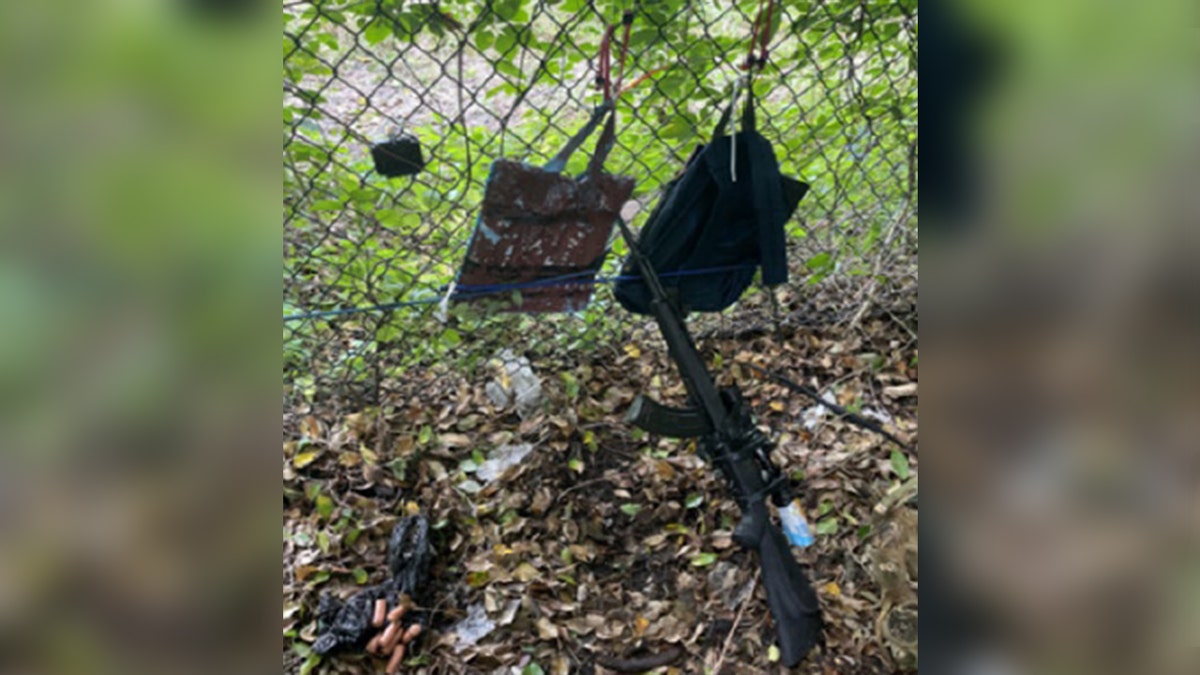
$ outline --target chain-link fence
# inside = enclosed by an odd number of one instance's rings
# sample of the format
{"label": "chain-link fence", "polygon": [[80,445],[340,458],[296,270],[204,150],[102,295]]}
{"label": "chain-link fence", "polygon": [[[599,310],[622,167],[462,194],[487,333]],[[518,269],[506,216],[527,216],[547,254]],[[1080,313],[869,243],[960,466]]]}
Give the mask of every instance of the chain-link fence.
{"label": "chain-link fence", "polygon": [[[613,304],[610,290],[600,282],[590,308],[570,315],[487,316],[442,300],[463,259],[492,161],[501,157],[544,163],[581,126],[600,99],[593,78],[604,27],[634,9],[627,79],[653,73],[618,103],[618,135],[606,170],[637,179],[633,199],[623,211],[635,229],[643,223],[663,184],[677,173],[729,100],[761,3],[756,0],[606,2],[509,0],[487,2],[325,1],[284,2],[284,314],[285,398],[293,405],[368,406],[403,388],[411,374],[442,362],[466,372],[505,346],[530,354],[564,353],[616,344],[641,324]],[[874,310],[916,303],[916,1],[787,0],[771,4],[770,62],[754,80],[761,132],[774,145],[782,172],[813,184],[788,226],[790,283],[769,292],[753,291],[726,313],[699,319],[731,325],[759,322],[855,322]],[[418,138],[427,164],[413,177],[388,178],[374,172],[369,149],[399,130]],[[599,279],[613,275],[623,258],[623,243],[614,240]],[[566,171],[578,172],[587,158],[576,156]]]}

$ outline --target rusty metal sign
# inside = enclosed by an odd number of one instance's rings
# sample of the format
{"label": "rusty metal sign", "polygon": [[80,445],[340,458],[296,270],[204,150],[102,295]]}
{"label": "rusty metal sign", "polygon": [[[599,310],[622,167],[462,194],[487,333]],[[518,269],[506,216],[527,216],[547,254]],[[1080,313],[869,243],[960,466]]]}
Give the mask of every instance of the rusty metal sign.
{"label": "rusty metal sign", "polygon": [[499,311],[516,312],[578,311],[586,307],[592,296],[595,275],[604,259],[615,219],[633,191],[633,178],[590,172],[576,178],[519,162],[501,159],[494,162],[477,223],[472,235],[452,299],[458,302],[488,301]]}

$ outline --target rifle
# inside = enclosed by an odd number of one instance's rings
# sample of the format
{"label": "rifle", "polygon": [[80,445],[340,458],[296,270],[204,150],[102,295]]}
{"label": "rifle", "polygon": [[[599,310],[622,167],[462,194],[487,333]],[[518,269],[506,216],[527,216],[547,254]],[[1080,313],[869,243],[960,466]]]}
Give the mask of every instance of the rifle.
{"label": "rifle", "polygon": [[732,537],[741,547],[758,552],[769,605],[775,622],[782,662],[789,667],[796,666],[813,646],[822,640],[822,621],[815,591],[790,551],[788,539],[771,520],[765,500],[772,498],[784,518],[785,527],[790,524],[784,514],[793,507],[788,480],[769,457],[773,444],[755,425],[750,411],[736,386],[718,390],[701,358],[678,310],[622,217],[615,218],[640,275],[651,293],[651,310],[688,391],[691,407],[679,409],[665,406],[642,394],[635,398],[625,420],[649,432],[668,437],[698,438],[700,455],[719,469],[732,486],[742,515]]}

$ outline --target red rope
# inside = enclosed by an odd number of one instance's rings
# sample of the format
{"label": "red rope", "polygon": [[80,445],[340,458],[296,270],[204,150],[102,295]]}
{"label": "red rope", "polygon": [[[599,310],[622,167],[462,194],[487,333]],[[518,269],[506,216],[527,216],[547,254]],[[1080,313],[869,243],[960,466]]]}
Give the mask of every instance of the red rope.
{"label": "red rope", "polygon": [[[758,12],[752,25],[750,44],[747,57],[741,66],[741,70],[748,70],[755,67],[760,70],[765,66],[768,56],[775,0],[760,0]],[[756,46],[759,50],[759,55],[756,60],[755,53]]]}
{"label": "red rope", "polygon": [[620,94],[621,86],[624,81],[624,68],[629,45],[633,14],[631,11],[626,11],[623,16],[624,31],[618,68],[618,74],[615,87],[618,97]]}
{"label": "red rope", "polygon": [[611,81],[610,77],[611,65],[611,39],[615,27],[611,26],[606,29],[599,48],[597,75],[597,82],[603,90],[604,101],[611,101]]}
{"label": "red rope", "polygon": [[766,10],[766,15],[765,22],[762,26],[760,35],[761,41],[760,68],[765,64],[768,54],[771,33],[773,14],[774,0],[768,0]]}
{"label": "red rope", "polygon": [[631,83],[620,89],[617,93],[617,97],[619,97],[637,86],[652,76],[658,73],[674,67],[679,63],[672,63],[651,70],[638,77]]}
{"label": "red rope", "polygon": [[614,24],[606,28],[599,47],[596,82],[597,87],[602,89],[605,102],[611,102],[640,84],[653,75],[678,65],[677,63],[668,64],[651,70],[636,78],[628,85],[624,85],[625,73],[625,65],[630,38],[633,16],[633,12],[626,12],[623,18],[624,32],[621,39],[617,78],[614,83],[612,76],[612,46],[618,25]]}

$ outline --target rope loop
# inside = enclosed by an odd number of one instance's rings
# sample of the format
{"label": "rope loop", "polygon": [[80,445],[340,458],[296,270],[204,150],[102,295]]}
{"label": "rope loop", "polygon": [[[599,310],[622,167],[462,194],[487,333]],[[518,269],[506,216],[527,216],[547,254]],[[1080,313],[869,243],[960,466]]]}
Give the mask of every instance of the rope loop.
{"label": "rope loop", "polygon": [[[740,68],[747,71],[761,71],[765,66],[768,60],[775,0],[760,0],[758,12],[752,24],[750,44],[747,56]],[[758,55],[754,55],[757,47]]]}

